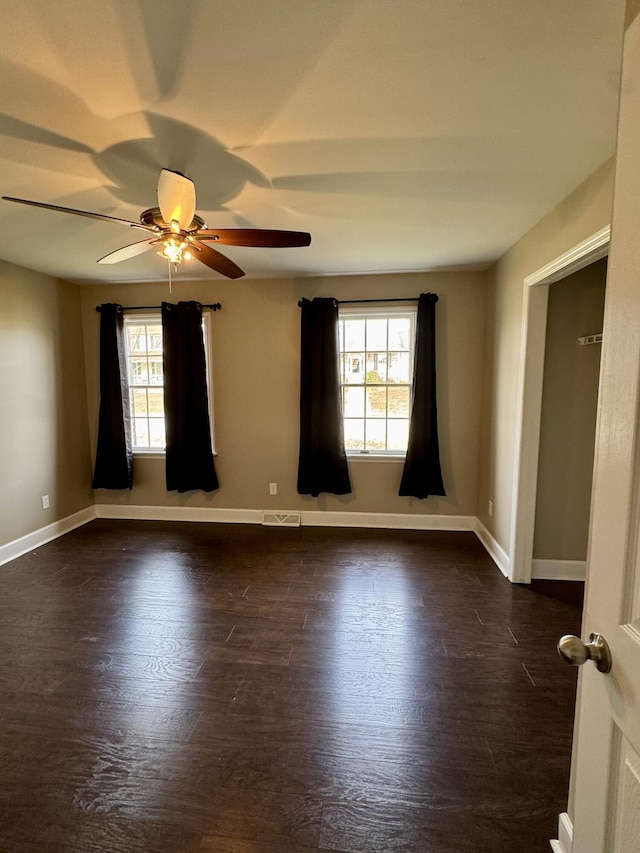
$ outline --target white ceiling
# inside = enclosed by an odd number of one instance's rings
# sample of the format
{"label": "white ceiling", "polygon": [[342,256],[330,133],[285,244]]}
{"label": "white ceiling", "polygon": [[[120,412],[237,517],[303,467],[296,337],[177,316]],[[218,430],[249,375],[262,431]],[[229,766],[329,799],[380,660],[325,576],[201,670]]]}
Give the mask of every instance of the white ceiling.
{"label": "white ceiling", "polygon": [[[372,272],[483,268],[500,255],[614,152],[624,0],[155,0],[0,0],[0,193],[136,220],[143,209],[156,205],[156,183],[162,166],[183,172],[196,182],[198,211],[210,227],[254,227],[305,230],[313,235],[309,249],[222,249],[253,278]],[[163,261],[153,252],[113,266],[96,265],[96,259],[143,236],[122,226],[0,202],[0,258],[74,281],[157,280],[167,275]],[[209,280],[217,274],[192,261],[179,275]]]}

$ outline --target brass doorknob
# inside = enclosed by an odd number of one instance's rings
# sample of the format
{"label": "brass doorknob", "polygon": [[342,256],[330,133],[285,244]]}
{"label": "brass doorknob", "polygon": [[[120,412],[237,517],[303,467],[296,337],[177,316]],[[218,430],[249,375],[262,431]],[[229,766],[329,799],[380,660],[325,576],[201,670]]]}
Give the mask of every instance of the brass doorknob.
{"label": "brass doorknob", "polygon": [[610,649],[607,642],[603,636],[597,633],[592,633],[589,638],[589,642],[585,644],[580,638],[574,635],[566,635],[561,638],[557,645],[558,652],[565,662],[575,666],[583,665],[588,660],[592,660],[600,672],[607,673],[611,670],[612,664]]}

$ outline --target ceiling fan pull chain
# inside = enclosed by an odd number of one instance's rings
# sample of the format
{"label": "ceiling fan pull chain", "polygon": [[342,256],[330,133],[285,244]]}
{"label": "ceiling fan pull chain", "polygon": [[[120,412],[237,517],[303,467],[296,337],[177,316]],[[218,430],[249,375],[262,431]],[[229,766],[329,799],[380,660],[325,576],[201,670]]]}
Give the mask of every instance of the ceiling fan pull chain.
{"label": "ceiling fan pull chain", "polygon": [[171,261],[167,258],[168,265],[169,287],[169,293],[172,294],[172,278],[171,265]]}

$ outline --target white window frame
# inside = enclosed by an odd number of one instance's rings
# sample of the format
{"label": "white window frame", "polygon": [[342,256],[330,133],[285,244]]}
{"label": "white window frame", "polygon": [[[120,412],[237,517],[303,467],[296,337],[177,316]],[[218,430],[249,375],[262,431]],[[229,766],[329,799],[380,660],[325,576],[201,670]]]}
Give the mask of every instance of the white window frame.
{"label": "white window frame", "polygon": [[[208,401],[212,449],[216,456],[214,422],[213,387],[211,317],[211,309],[203,309],[203,330]],[[134,418],[132,393],[136,386],[131,383],[131,356],[136,355],[129,352],[127,326],[151,323],[162,326],[161,309],[143,312],[133,311],[124,313],[125,351],[130,399],[131,417]],[[165,458],[166,449],[158,447],[145,447],[133,446],[133,454],[150,458],[157,457]],[[162,390],[165,383],[154,386]]]}
{"label": "white window frame", "polygon": [[[408,382],[411,406],[411,391],[413,382],[417,311],[417,303],[393,304],[386,304],[382,303],[369,306],[357,303],[352,305],[339,305],[339,321],[346,319],[388,319],[396,317],[407,317],[410,321],[410,345],[409,354],[410,374]],[[349,459],[362,460],[372,459],[393,461],[406,459],[406,450],[369,450],[345,449]],[[344,419],[344,387],[360,387],[354,383],[345,383],[341,372],[340,380],[341,388],[341,398],[343,402],[343,421]],[[379,383],[382,388],[404,387],[402,383]],[[339,356],[343,355],[343,350],[339,342]],[[365,355],[365,380],[366,378],[366,353]],[[412,413],[409,408],[409,420]],[[366,387],[365,381],[362,386]]]}

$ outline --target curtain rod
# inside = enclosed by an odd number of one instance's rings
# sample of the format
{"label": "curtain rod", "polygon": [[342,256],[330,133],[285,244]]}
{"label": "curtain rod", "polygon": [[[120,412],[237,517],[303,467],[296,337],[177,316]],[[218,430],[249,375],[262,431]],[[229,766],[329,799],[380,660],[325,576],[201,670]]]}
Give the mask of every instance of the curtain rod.
{"label": "curtain rod", "polygon": [[[161,306],[122,306],[123,313],[124,311],[147,310],[160,310]],[[213,310],[214,312],[221,309],[221,304],[220,302],[212,304],[201,304],[201,308],[208,308]],[[96,306],[96,310],[99,314],[101,310],[100,305]]]}
{"label": "curtain rod", "polygon": [[[340,304],[378,303],[403,302],[417,302],[419,297],[408,297],[406,298],[368,299],[350,300],[335,300]],[[302,308],[302,300],[298,301],[298,306]]]}

